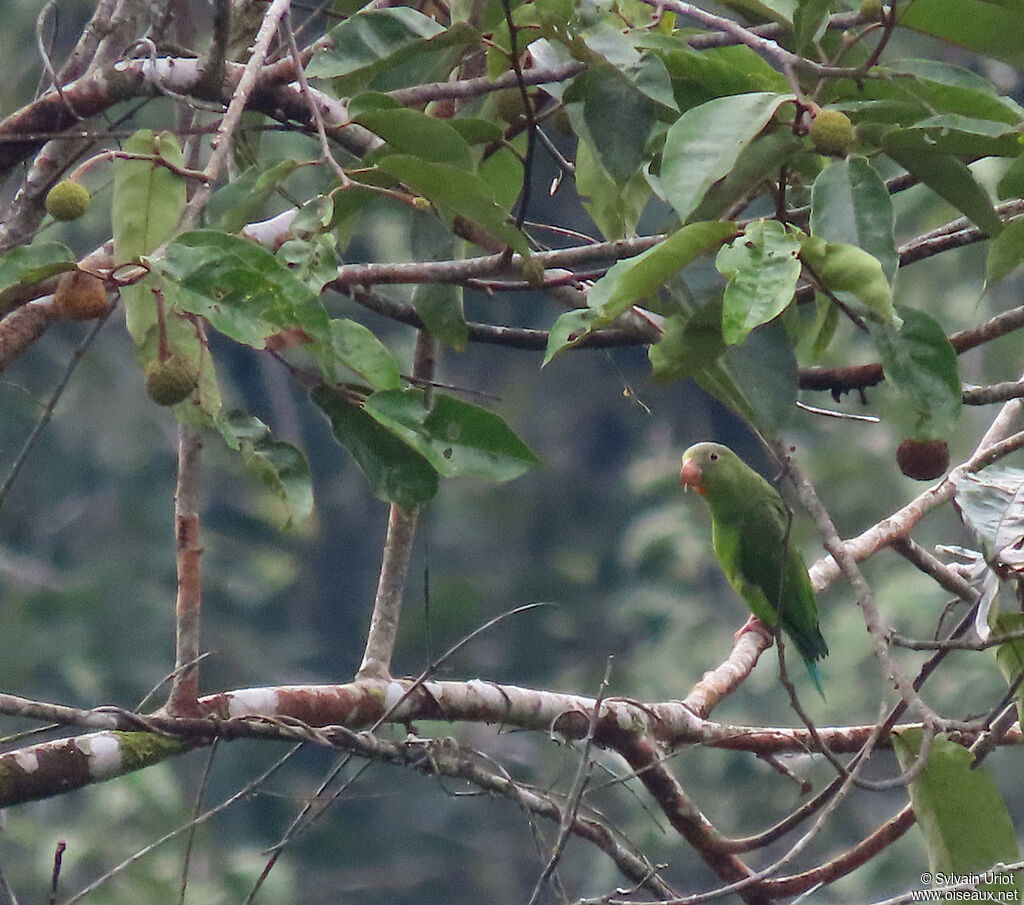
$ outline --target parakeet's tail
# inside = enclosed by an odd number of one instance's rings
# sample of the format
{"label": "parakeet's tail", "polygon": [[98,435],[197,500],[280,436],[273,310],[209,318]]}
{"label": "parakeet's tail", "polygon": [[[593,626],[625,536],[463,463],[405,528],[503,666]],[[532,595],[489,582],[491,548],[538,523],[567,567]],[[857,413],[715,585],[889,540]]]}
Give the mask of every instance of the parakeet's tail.
{"label": "parakeet's tail", "polygon": [[821,682],[821,676],[817,664],[811,659],[803,657],[808,672],[818,692],[824,701],[826,700]]}

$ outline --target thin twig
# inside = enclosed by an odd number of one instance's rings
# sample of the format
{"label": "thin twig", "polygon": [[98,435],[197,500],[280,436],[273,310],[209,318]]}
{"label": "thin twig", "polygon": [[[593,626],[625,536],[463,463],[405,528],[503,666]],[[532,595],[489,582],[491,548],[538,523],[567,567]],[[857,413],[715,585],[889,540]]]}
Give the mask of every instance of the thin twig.
{"label": "thin twig", "polygon": [[613,657],[609,657],[606,664],[605,673],[598,691],[592,711],[587,733],[584,739],[575,777],[562,812],[558,836],[545,866],[537,880],[527,905],[537,905],[544,888],[554,872],[561,858],[577,818],[584,791],[591,775],[590,755],[594,742],[594,738],[600,715],[601,704],[608,687]]}
{"label": "thin twig", "polygon": [[75,349],[40,417],[33,427],[13,463],[0,489],[0,509],[4,505],[19,471],[23,467],[43,430],[52,418],[56,407],[80,361],[91,346],[110,314],[109,310],[95,321],[85,336]]}
{"label": "thin twig", "polygon": [[200,429],[182,423],[179,427],[178,471],[174,505],[175,534],[177,545],[177,582],[175,671],[166,707],[169,714],[177,716],[195,716],[200,712],[197,704],[199,674],[202,585],[201,580],[200,512],[198,486],[199,460],[202,443]]}

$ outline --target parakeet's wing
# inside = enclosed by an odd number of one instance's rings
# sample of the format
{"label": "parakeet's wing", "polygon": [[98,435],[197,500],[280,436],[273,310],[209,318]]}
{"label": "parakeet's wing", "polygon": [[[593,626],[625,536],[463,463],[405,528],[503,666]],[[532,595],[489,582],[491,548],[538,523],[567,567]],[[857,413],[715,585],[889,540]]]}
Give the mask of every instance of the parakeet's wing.
{"label": "parakeet's wing", "polygon": [[813,661],[827,654],[827,647],[819,631],[817,605],[804,562],[790,534],[790,516],[780,498],[773,494],[773,498],[761,500],[750,507],[752,516],[744,522],[739,545],[739,560],[749,582],[757,585],[764,594],[770,607],[777,615],[778,622],[791,638],[804,659]]}

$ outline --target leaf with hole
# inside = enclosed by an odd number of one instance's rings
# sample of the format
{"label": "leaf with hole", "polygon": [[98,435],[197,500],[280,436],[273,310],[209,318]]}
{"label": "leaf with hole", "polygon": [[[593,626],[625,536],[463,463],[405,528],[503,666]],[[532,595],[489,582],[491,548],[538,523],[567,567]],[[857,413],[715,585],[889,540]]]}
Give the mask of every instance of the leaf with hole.
{"label": "leaf with hole", "polygon": [[742,235],[720,249],[716,258],[716,267],[728,280],[723,297],[723,339],[729,345],[740,344],[753,329],[774,319],[792,302],[801,270],[800,241],[776,220],[758,220],[749,224]]}

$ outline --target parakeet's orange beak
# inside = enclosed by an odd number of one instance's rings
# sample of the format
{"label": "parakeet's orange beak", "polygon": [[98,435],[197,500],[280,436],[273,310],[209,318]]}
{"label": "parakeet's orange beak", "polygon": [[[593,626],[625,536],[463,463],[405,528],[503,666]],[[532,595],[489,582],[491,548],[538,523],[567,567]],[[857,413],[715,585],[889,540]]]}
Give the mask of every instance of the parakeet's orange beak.
{"label": "parakeet's orange beak", "polygon": [[702,472],[700,467],[693,459],[688,459],[683,463],[680,475],[680,481],[685,490],[692,486],[699,494],[703,495],[704,489],[702,482]]}

